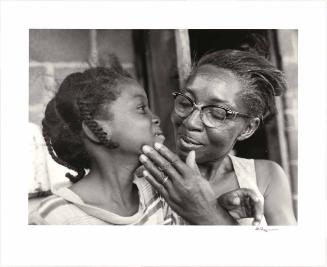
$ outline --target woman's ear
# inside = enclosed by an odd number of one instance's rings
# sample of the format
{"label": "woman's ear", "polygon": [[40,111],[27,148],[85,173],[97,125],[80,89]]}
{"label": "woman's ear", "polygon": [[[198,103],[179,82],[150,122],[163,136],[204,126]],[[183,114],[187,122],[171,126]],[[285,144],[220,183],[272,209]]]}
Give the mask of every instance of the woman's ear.
{"label": "woman's ear", "polygon": [[246,126],[237,138],[237,141],[241,141],[246,139],[252,136],[254,133],[258,128],[260,124],[260,119],[258,118],[252,118],[247,124]]}
{"label": "woman's ear", "polygon": [[94,143],[99,144],[100,144],[100,141],[99,140],[95,135],[89,128],[85,123],[83,120],[82,125],[83,132],[88,139]]}

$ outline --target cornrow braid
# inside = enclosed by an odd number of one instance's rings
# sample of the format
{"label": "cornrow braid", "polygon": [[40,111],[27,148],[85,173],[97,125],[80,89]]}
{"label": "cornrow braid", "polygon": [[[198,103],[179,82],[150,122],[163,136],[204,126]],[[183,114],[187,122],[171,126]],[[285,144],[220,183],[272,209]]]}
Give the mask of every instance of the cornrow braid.
{"label": "cornrow braid", "polygon": [[83,169],[76,168],[73,166],[64,161],[57,157],[57,156],[55,153],[51,143],[51,138],[46,129],[45,123],[43,119],[42,124],[42,134],[44,139],[49,153],[54,161],[63,166],[69,169],[71,169],[77,172],[77,175],[75,176],[69,173],[66,173],[65,176],[73,183],[77,182],[85,176],[85,170]]}
{"label": "cornrow braid", "polygon": [[119,145],[112,142],[108,139],[108,135],[99,125],[93,118],[88,103],[84,101],[78,99],[77,104],[78,105],[80,112],[80,116],[87,126],[92,132],[99,140],[101,144],[111,149],[117,148],[118,146]]}

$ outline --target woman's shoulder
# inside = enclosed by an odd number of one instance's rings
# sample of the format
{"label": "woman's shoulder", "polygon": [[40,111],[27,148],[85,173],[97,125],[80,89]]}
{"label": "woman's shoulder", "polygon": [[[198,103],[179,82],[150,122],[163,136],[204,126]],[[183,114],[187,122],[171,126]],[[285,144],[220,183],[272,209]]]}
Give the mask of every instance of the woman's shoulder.
{"label": "woman's shoulder", "polygon": [[48,197],[41,201],[38,207],[29,214],[29,224],[69,224],[70,219],[78,217],[84,214],[84,212],[72,203],[66,200],[62,197],[54,194]]}
{"label": "woman's shoulder", "polygon": [[265,172],[263,173],[272,172],[283,172],[283,170],[279,164],[273,161],[269,160],[258,159],[254,159],[255,165],[256,170],[259,172]]}
{"label": "woman's shoulder", "polygon": [[265,189],[263,194],[265,199],[265,216],[267,220],[268,224],[277,225],[290,225],[296,223],[292,206],[292,197],[289,178],[287,176],[281,166],[274,162],[266,160],[256,160],[257,178],[258,182],[264,183]]}
{"label": "woman's shoulder", "polygon": [[270,187],[274,184],[274,185],[283,184],[287,181],[287,178],[285,173],[281,166],[275,162],[270,160],[254,160],[255,167],[258,186],[259,187],[261,192],[262,192],[266,195],[268,192]]}

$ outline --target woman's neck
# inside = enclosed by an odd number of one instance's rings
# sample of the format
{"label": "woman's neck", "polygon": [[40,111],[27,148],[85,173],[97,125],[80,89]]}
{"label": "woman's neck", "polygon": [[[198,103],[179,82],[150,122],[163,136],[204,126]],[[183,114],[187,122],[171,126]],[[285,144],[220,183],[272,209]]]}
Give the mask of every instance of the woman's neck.
{"label": "woman's neck", "polygon": [[139,164],[138,163],[137,156],[127,156],[116,153],[111,153],[105,157],[98,157],[93,161],[89,173],[81,180],[72,186],[71,189],[83,199],[85,203],[93,205],[110,211],[123,216],[131,216],[137,212],[139,205],[139,200],[138,191],[133,181],[134,177],[134,173]]}
{"label": "woman's neck", "polygon": [[225,173],[230,171],[229,157],[228,156],[224,156],[224,157],[214,160],[216,161],[207,162],[203,164],[199,163],[198,166],[201,174],[206,180],[211,181],[218,178],[224,174]]}

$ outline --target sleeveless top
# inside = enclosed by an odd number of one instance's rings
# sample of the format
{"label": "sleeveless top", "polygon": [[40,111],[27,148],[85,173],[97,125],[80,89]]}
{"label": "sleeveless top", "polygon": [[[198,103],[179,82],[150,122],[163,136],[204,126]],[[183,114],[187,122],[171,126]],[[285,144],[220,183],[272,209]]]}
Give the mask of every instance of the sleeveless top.
{"label": "sleeveless top", "polygon": [[[262,195],[257,185],[256,173],[255,168],[254,160],[253,159],[249,159],[241,158],[235,156],[229,155],[230,159],[231,159],[238,183],[240,188],[248,188],[254,190],[258,195]],[[252,225],[253,219],[254,218],[245,218],[243,219],[238,220],[239,225]],[[260,224],[261,226],[265,226],[268,224],[267,223],[264,216],[263,217]]]}

